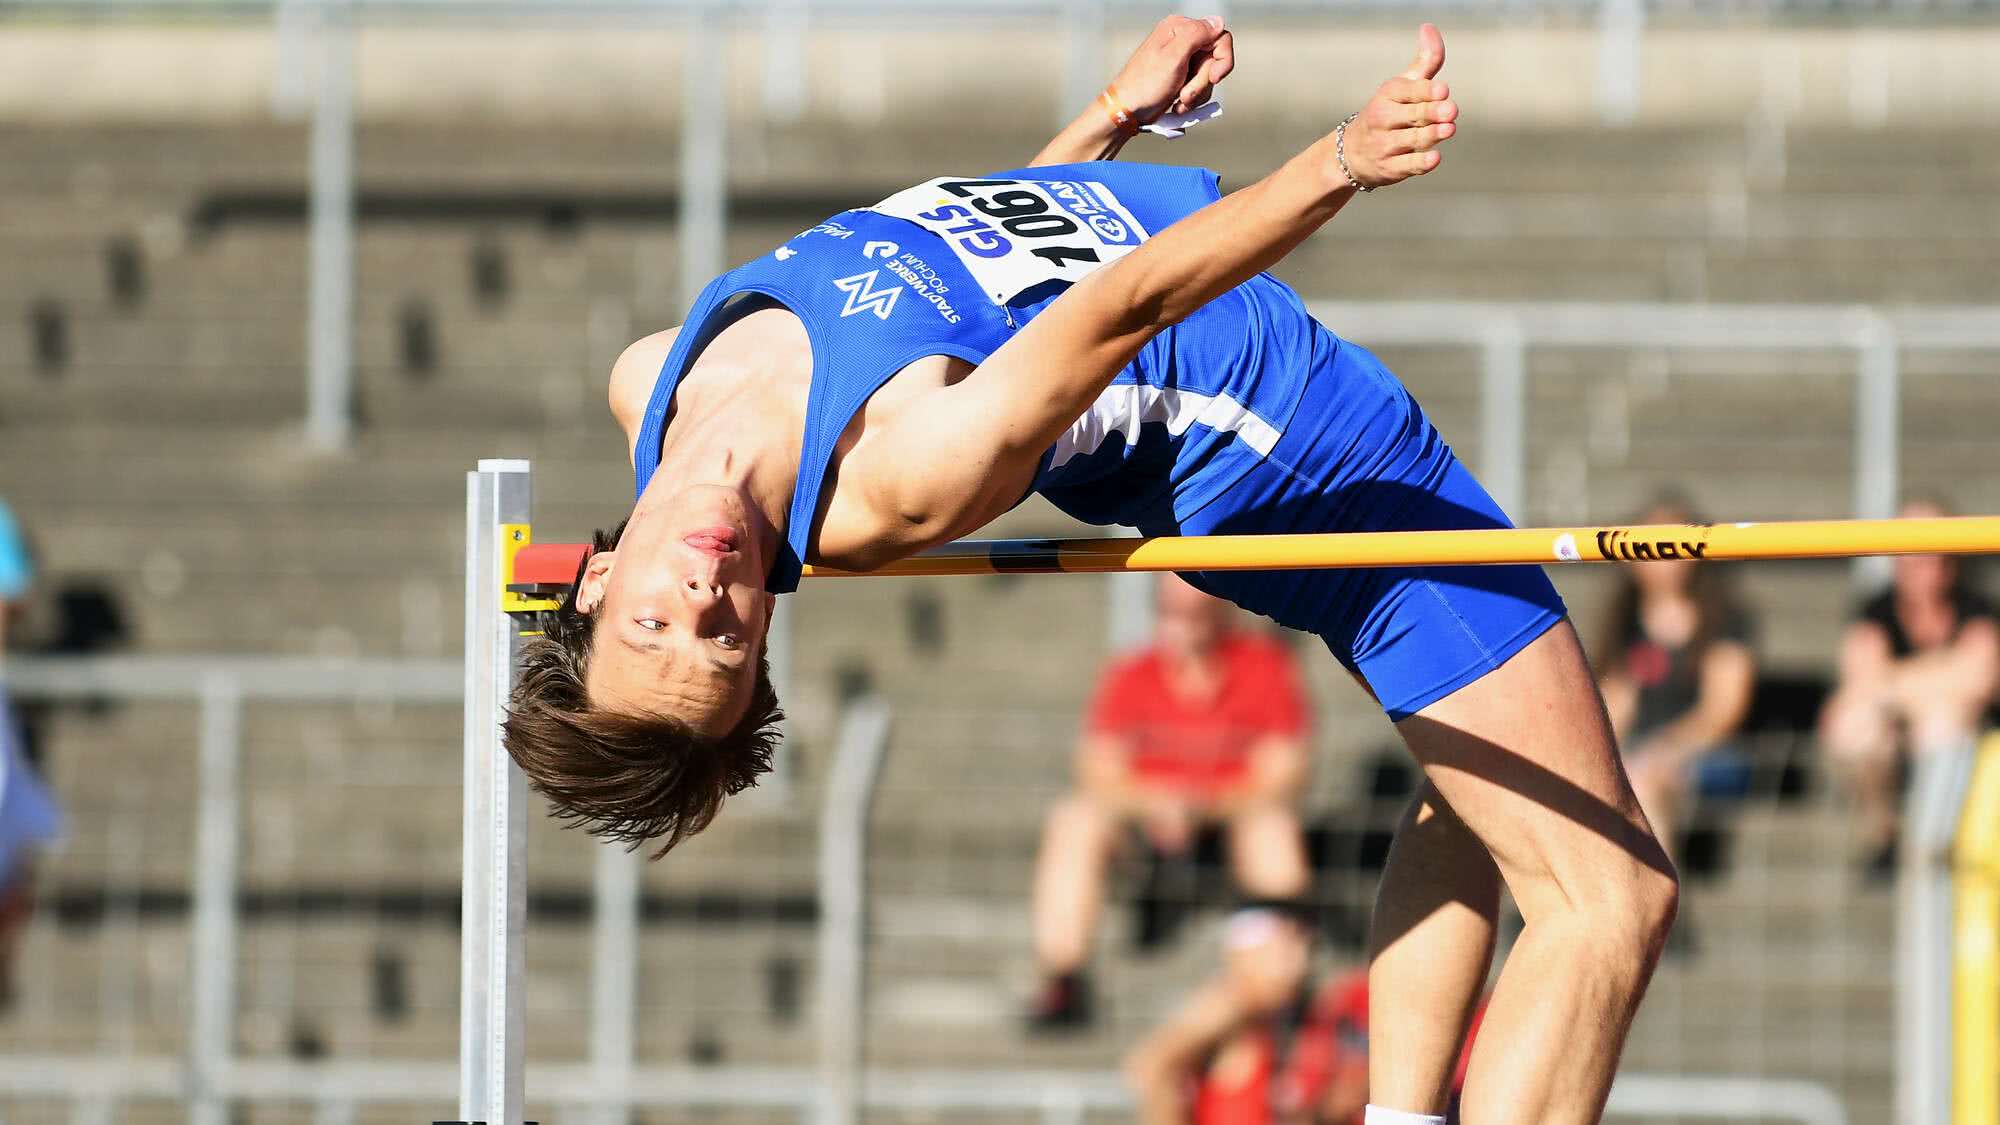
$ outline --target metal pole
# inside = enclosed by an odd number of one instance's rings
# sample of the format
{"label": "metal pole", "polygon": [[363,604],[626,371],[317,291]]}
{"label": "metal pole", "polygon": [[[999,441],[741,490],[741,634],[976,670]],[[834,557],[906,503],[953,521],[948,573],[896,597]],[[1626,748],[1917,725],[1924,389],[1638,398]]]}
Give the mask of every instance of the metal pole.
{"label": "metal pole", "polygon": [[319,54],[311,135],[307,413],[306,434],[310,446],[323,452],[345,449],[351,433],[353,297],[354,275],[353,34],[348,8],[337,0],[330,0],[320,7],[317,35]]}
{"label": "metal pole", "polygon": [[853,702],[843,718],[827,789],[820,831],[818,874],[821,915],[817,955],[819,1035],[818,1082],[813,1106],[815,1125],[855,1125],[861,1105],[864,1021],[863,988],[866,823],[889,730],[889,710],[881,700],[866,696]]}
{"label": "metal pole", "polygon": [[680,162],[681,208],[679,230],[682,303],[690,305],[707,282],[724,268],[727,191],[727,106],[725,96],[727,39],[721,24],[721,16],[712,0],[696,0],[690,11],[683,71],[684,90]]}
{"label": "metal pole", "polygon": [[[629,1089],[633,1063],[636,1001],[638,905],[642,859],[637,852],[618,846],[599,846],[595,862],[594,891],[591,1056],[601,1090],[612,1096]],[[630,1118],[630,1103],[615,1100],[601,1103],[590,1116],[601,1125],[626,1125]]]}
{"label": "metal pole", "polygon": [[788,124],[801,120],[806,102],[808,79],[808,56],[809,0],[769,0],[766,6],[766,42],[763,93],[766,119]]}
{"label": "metal pole", "polygon": [[236,945],[235,897],[239,840],[240,687],[232,677],[218,673],[203,680],[200,698],[199,771],[200,785],[194,858],[190,980],[191,1010],[188,1055],[190,1078],[189,1125],[225,1125],[229,1117],[224,1074],[234,1049],[233,1028]]}
{"label": "metal pole", "polygon": [[1896,1081],[1897,1121],[1904,1125],[1931,1125],[1949,1120],[1952,1083],[1952,880],[1950,853],[1974,760],[1973,746],[1930,747],[1913,756],[1913,776],[1904,811],[1904,845],[1898,882],[1897,940]]}
{"label": "metal pole", "polygon": [[523,776],[506,756],[500,730],[520,643],[519,628],[500,608],[506,553],[503,539],[528,523],[531,510],[529,465],[525,460],[483,460],[467,480],[464,730],[464,784],[460,1081],[460,1119],[492,1125],[520,1125],[523,1120],[523,1009],[526,788]]}
{"label": "metal pole", "polygon": [[1597,86],[1600,121],[1609,125],[1628,125],[1636,119],[1640,105],[1643,62],[1642,52],[1645,16],[1643,0],[1600,0]]}
{"label": "metal pole", "polygon": [[1524,497],[1526,408],[1525,339],[1517,317],[1498,316],[1488,321],[1481,344],[1481,480],[1503,511],[1517,521],[1527,518],[1522,506]]}
{"label": "metal pole", "polygon": [[1914,774],[1905,809],[1905,848],[1899,877],[1897,1015],[1897,1099],[1901,1122],[1942,1122],[1949,1117],[1952,1082],[1952,893],[1950,853],[1974,758],[1972,745],[1932,748],[1914,757]]}
{"label": "metal pole", "polygon": [[313,22],[309,13],[309,0],[277,0],[273,5],[273,79],[271,93],[271,110],[274,117],[284,121],[295,121],[305,117],[312,96],[307,88],[311,70],[310,54],[313,43]]}
{"label": "metal pole", "polygon": [[[1894,327],[1876,311],[1862,309],[1857,337],[1858,364],[1855,391],[1855,442],[1854,515],[1859,518],[1888,518],[1896,513],[1900,488],[1900,373],[1898,338]],[[1863,558],[1853,564],[1856,584],[1873,585],[1888,580],[1890,565],[1887,560]]]}
{"label": "metal pole", "polygon": [[[1138,571],[1113,574],[1110,580],[1110,593],[1107,626],[1107,647],[1115,652],[1143,645],[1151,635],[1155,612],[1154,592],[1159,578]],[[1120,529],[1117,534],[1123,537],[1137,537],[1137,529]]]}

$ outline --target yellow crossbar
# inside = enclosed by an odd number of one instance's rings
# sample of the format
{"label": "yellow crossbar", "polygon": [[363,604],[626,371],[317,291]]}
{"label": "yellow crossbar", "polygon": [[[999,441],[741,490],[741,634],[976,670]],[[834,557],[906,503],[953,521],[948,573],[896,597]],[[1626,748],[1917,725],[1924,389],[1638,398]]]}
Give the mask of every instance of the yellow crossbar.
{"label": "yellow crossbar", "polygon": [[[1203,571],[1629,561],[1660,559],[1730,560],[1819,558],[1911,554],[2000,554],[2000,516],[1919,519],[1797,521],[1703,525],[1649,525],[1358,533],[1193,536],[1185,537],[960,541],[864,573],[881,576],[1148,571]],[[804,573],[817,577],[851,577],[861,573],[809,565]]]}

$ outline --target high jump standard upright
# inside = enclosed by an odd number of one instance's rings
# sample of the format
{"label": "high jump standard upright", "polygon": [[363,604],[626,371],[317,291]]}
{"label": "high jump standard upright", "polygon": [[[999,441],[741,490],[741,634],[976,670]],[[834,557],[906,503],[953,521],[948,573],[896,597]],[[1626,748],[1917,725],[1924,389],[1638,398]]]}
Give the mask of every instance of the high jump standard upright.
{"label": "high jump standard upright", "polygon": [[501,724],[528,618],[510,615],[506,587],[514,556],[530,538],[531,491],[529,465],[526,460],[488,459],[467,475],[464,725],[464,770],[459,1117],[463,1122],[522,1125],[524,1114],[524,968],[526,783],[501,746]]}
{"label": "high jump standard upright", "polygon": [[[526,460],[490,459],[468,475],[467,498],[464,735],[464,845],[459,1113],[462,1123],[523,1125],[524,944],[526,781],[504,752],[500,732],[523,638],[533,634],[536,612],[554,609],[588,549],[579,543],[532,547],[530,466]],[[1950,518],[1501,529],[1459,531],[969,542],[953,543],[871,572],[880,575],[1147,571],[1695,560],[1787,559],[1906,554],[2000,554],[2000,516]],[[846,572],[808,566],[809,576],[842,577]]]}

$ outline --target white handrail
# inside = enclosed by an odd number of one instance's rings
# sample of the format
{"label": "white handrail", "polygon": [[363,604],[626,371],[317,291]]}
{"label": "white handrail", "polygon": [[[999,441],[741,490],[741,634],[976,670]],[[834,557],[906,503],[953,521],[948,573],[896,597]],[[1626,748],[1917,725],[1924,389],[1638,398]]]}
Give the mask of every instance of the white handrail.
{"label": "white handrail", "polygon": [[[1019,1068],[869,1068],[861,1073],[858,1098],[865,1108],[934,1111],[1042,1110],[1046,1117],[1060,1117],[1065,1110],[1126,1110],[1134,1103],[1119,1076],[1111,1071]],[[576,1106],[628,1105],[660,1108],[704,1106],[791,1108],[807,1114],[821,1096],[819,1070],[800,1066],[635,1067],[624,1090],[605,1086],[590,1063],[538,1065],[532,1071],[537,1100]],[[1794,1121],[1806,1125],[1846,1125],[1847,1116],[1835,1092],[1816,1082],[1723,1075],[1666,1075],[1630,1073],[1618,1077],[1605,1112],[1610,1116],[1662,1116]],[[454,1079],[449,1062],[298,1062],[237,1060],[223,1075],[223,1090],[234,1100],[284,1100],[325,1105],[434,1100]],[[173,1096],[180,1060],[158,1057],[80,1060],[51,1056],[0,1056],[0,1094],[51,1096],[99,1095],[119,1099]]]}
{"label": "white handrail", "polygon": [[234,654],[190,654],[12,657],[0,664],[0,680],[17,696],[62,699],[113,697],[158,700],[199,700],[213,681],[226,678],[242,700],[337,701],[358,698],[418,702],[458,702],[463,692],[461,664],[451,660],[341,659]]}
{"label": "white handrail", "polygon": [[818,987],[819,1057],[813,1104],[817,1125],[853,1125],[860,1107],[865,1016],[863,975],[866,897],[866,829],[890,728],[890,710],[880,698],[864,697],[849,704],[842,721],[826,792],[819,841],[818,881],[821,910],[817,957]]}

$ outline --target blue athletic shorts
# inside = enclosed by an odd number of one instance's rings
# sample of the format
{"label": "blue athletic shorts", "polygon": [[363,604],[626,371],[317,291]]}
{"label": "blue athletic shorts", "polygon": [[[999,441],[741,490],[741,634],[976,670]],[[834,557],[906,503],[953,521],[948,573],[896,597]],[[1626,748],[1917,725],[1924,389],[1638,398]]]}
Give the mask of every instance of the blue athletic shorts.
{"label": "blue athletic shorts", "polygon": [[[1307,380],[1302,402],[1271,453],[1216,500],[1178,520],[1178,534],[1398,531],[1512,527],[1507,517],[1451,450],[1401,383],[1369,351],[1340,340]],[[1195,573],[1185,575],[1194,585],[1288,626],[1317,634],[1341,662],[1364,679],[1392,720],[1402,720],[1490,672],[1566,616],[1561,599],[1539,566],[1506,566]]]}

